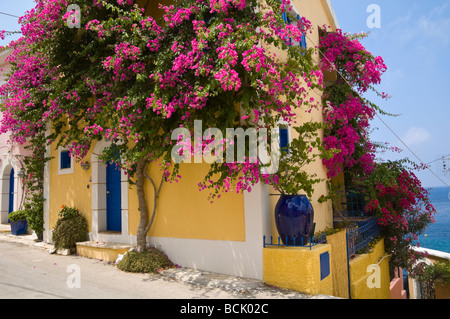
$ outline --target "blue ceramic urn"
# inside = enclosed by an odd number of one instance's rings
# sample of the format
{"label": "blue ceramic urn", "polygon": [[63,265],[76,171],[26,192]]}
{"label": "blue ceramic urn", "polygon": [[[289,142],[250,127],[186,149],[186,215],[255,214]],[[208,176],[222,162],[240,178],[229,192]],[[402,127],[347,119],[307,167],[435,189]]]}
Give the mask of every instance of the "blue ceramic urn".
{"label": "blue ceramic urn", "polygon": [[16,222],[10,222],[11,230],[11,234],[16,236],[26,234],[27,232],[27,227],[28,223],[27,220],[20,220]]}
{"label": "blue ceramic urn", "polygon": [[284,245],[292,245],[297,246],[309,244],[309,239],[312,234],[314,217],[314,211],[311,203],[306,195],[281,195],[281,196],[276,205],[275,210],[275,219],[277,230]]}

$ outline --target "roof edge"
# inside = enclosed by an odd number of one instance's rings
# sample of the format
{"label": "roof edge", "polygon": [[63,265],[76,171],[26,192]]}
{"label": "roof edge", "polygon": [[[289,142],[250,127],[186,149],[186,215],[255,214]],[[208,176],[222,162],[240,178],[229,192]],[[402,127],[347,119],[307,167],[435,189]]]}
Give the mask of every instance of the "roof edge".
{"label": "roof edge", "polygon": [[331,27],[335,29],[339,29],[340,28],[339,23],[337,18],[330,0],[321,0],[322,4],[326,11],[327,15],[330,20],[332,24]]}

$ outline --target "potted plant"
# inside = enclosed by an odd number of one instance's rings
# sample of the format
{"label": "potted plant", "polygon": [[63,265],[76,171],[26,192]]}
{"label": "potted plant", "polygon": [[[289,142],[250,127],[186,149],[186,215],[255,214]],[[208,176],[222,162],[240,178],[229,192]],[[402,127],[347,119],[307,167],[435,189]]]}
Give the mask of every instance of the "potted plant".
{"label": "potted plant", "polygon": [[63,205],[59,214],[59,217],[54,228],[52,239],[56,253],[60,253],[58,251],[69,254],[76,250],[76,243],[88,240],[89,236],[88,224],[87,221],[77,208],[70,207]]}
{"label": "potted plant", "polygon": [[272,184],[276,190],[280,192],[280,197],[276,205],[274,215],[277,229],[282,241],[286,245],[299,245],[306,244],[313,232],[314,226],[314,209],[309,199],[312,195],[314,191],[314,185],[322,181],[316,174],[309,174],[303,168],[317,159],[329,158],[337,151],[333,149],[327,151],[322,145],[319,133],[323,126],[321,123],[311,122],[307,122],[302,125],[293,128],[298,136],[292,139],[287,148],[281,150],[279,165],[276,182]]}
{"label": "potted plant", "polygon": [[9,214],[8,219],[9,217],[11,227],[11,231],[12,235],[16,235],[16,236],[24,234],[27,232],[27,226],[28,224],[25,211],[21,210],[19,210]]}

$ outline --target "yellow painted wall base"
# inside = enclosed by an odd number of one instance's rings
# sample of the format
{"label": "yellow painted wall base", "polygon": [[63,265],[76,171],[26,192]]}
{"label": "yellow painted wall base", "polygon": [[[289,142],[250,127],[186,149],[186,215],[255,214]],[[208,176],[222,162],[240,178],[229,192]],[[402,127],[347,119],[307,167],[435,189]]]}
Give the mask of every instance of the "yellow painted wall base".
{"label": "yellow painted wall base", "polygon": [[129,250],[131,246],[121,244],[109,243],[84,242],[83,242],[76,244],[76,248],[77,254],[84,257],[106,261],[115,262],[119,254],[123,254]]}
{"label": "yellow painted wall base", "polygon": [[349,299],[348,284],[348,277],[347,256],[346,233],[345,229],[337,233],[331,235],[327,235],[327,242],[331,247],[332,254],[331,263],[333,283],[333,296]]}
{"label": "yellow painted wall base", "polygon": [[266,284],[272,285],[280,288],[289,289],[312,295],[320,294],[333,295],[333,286],[332,273],[321,281],[320,270],[320,255],[328,251],[331,259],[330,245],[325,244],[315,246],[311,249],[304,247],[274,247],[264,248],[263,253],[263,279]]}
{"label": "yellow painted wall base", "polygon": [[[390,299],[390,280],[388,259],[385,252],[383,239],[378,242],[370,253],[359,255],[357,257],[350,261],[350,266],[351,295],[352,299]],[[376,271],[379,271],[379,285],[374,285],[376,282]],[[374,270],[372,265],[378,265],[378,270]]]}
{"label": "yellow painted wall base", "polygon": [[437,283],[435,289],[435,295],[436,299],[450,299],[450,284],[441,284]]}

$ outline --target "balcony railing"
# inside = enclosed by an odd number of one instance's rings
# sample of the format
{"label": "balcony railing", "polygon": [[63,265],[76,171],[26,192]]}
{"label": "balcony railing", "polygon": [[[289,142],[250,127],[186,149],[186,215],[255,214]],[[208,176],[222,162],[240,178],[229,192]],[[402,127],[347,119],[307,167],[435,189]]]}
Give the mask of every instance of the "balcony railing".
{"label": "balcony railing", "polygon": [[373,241],[380,233],[380,228],[378,224],[378,221],[375,217],[367,221],[357,223],[353,226],[347,227],[347,243],[348,255],[349,257],[357,253],[358,251],[366,249],[369,243]]}
{"label": "balcony railing", "polygon": [[338,193],[338,194],[333,201],[333,213],[336,220],[362,218],[364,219],[372,215],[364,210],[366,205],[364,197],[360,191],[354,190],[347,190]]}
{"label": "balcony railing", "polygon": [[325,233],[319,233],[307,238],[302,237],[298,238],[295,237],[291,238],[285,238],[284,243],[279,236],[275,242],[273,236],[268,237],[264,236],[263,239],[264,249],[267,246],[293,247],[309,247],[311,251],[313,246],[327,242],[326,235]]}

